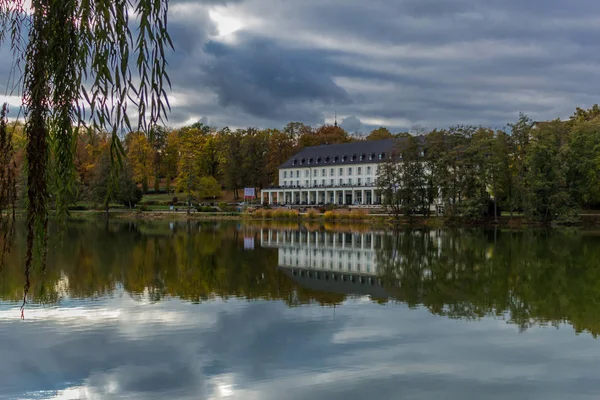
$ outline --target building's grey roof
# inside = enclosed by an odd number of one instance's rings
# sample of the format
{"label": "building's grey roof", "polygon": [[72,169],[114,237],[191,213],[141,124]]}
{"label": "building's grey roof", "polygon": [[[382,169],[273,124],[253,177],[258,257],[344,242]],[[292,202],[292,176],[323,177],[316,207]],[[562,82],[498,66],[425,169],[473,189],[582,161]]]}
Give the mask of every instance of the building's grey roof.
{"label": "building's grey roof", "polygon": [[[279,167],[280,169],[305,167],[324,166],[336,166],[371,163],[378,163],[384,161],[379,159],[379,154],[384,153],[387,158],[400,139],[393,138],[373,141],[358,141],[350,143],[323,145],[304,148],[294,155]],[[344,162],[342,157],[346,157]],[[337,156],[337,161],[334,160]]]}

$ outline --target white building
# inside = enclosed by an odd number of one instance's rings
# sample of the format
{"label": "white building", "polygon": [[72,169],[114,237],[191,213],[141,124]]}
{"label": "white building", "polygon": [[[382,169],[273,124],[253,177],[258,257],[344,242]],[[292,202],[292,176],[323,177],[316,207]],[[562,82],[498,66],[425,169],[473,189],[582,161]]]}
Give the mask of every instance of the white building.
{"label": "white building", "polygon": [[263,195],[268,195],[268,204],[304,204],[308,205],[329,204],[349,205],[356,204],[370,205],[381,203],[381,198],[377,192],[376,181],[379,164],[389,158],[398,139],[385,139],[374,141],[364,141],[341,144],[324,145],[304,148],[279,167],[279,186],[262,190]]}

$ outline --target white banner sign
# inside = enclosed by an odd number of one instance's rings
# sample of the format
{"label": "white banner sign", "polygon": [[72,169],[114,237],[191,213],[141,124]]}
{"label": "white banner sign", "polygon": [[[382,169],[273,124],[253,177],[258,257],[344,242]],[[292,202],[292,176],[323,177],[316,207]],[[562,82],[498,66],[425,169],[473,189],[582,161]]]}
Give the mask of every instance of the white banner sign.
{"label": "white banner sign", "polygon": [[244,197],[249,197],[254,198],[255,196],[255,188],[244,188]]}

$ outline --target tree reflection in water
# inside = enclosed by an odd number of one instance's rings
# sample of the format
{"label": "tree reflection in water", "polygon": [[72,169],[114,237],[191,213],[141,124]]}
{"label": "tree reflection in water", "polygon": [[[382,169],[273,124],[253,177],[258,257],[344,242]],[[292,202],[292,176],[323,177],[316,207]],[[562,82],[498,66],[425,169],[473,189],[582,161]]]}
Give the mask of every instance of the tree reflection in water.
{"label": "tree reflection in water", "polygon": [[[398,301],[413,307],[422,305],[432,313],[452,318],[475,319],[485,316],[497,316],[517,325],[523,330],[533,325],[569,323],[579,332],[587,331],[596,336],[600,331],[600,235],[577,231],[526,231],[522,232],[469,230],[406,230],[393,233],[370,233],[377,267],[371,274],[384,289],[388,297],[372,299],[379,302]],[[248,299],[280,300],[292,307],[313,302],[323,305],[341,305],[349,294],[327,290],[306,280],[295,279],[280,266],[278,250],[261,246],[261,233],[270,227],[221,223],[112,223],[106,228],[102,222],[71,222],[62,243],[51,244],[46,272],[33,271],[31,289],[32,301],[47,304],[59,303],[64,297],[93,298],[108,296],[120,287],[135,298],[148,297],[153,301],[174,297],[197,303],[216,298],[242,297]],[[15,247],[7,257],[5,269],[0,275],[0,299],[16,302],[22,298],[24,239],[20,228]],[[244,238],[254,237],[254,249],[244,249]],[[298,228],[294,225],[271,228],[292,233]],[[303,232],[315,232],[314,227]]]}

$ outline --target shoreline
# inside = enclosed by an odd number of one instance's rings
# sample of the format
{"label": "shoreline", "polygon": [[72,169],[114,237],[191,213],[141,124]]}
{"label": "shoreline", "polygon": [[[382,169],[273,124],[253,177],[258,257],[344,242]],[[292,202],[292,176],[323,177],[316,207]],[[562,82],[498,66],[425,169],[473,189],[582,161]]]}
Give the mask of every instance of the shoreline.
{"label": "shoreline", "polygon": [[[438,216],[425,217],[421,216],[415,216],[409,219],[402,217],[398,220],[394,220],[390,215],[384,215],[370,214],[356,219],[349,217],[343,218],[327,219],[324,214],[314,215],[301,214],[293,218],[280,218],[253,216],[252,214],[227,212],[219,213],[205,213],[197,212],[189,214],[183,211],[146,211],[113,210],[109,211],[109,220],[164,221],[181,221],[185,220],[198,221],[227,221],[297,223],[324,223],[340,225],[346,224],[351,225],[366,225],[391,228],[396,227],[460,228],[485,227],[519,228],[542,227],[565,227],[584,228],[600,226],[600,214],[582,214],[578,223],[562,223],[543,224],[526,220],[521,216],[502,216],[495,220],[491,218],[478,221],[459,219],[450,219]],[[81,211],[70,211],[69,219],[102,218],[106,215],[104,211],[91,210]]]}

